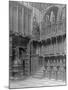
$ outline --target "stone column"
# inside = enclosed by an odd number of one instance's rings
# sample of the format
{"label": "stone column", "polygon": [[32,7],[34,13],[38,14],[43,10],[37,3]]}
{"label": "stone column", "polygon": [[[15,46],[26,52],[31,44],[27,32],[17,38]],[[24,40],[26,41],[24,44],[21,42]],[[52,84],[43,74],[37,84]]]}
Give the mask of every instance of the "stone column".
{"label": "stone column", "polygon": [[24,15],[25,21],[24,19],[25,23],[24,22],[25,25],[25,34],[28,35],[28,11],[26,7],[25,9],[25,17]]}
{"label": "stone column", "polygon": [[31,12],[29,12],[28,19],[28,33],[30,36],[31,30]]}
{"label": "stone column", "polygon": [[9,5],[9,30],[12,31],[12,7],[13,6]]}
{"label": "stone column", "polygon": [[55,49],[55,54],[56,54],[58,49],[57,48],[57,38],[56,36],[56,40]]}
{"label": "stone column", "polygon": [[12,28],[14,32],[18,32],[18,7],[16,6],[12,8]]}
{"label": "stone column", "polygon": [[18,8],[18,32],[22,33],[22,7],[20,5]]}
{"label": "stone column", "polygon": [[22,7],[22,19],[21,17],[22,21],[22,34],[24,34],[24,7]]}
{"label": "stone column", "polygon": [[24,34],[24,7],[20,6],[22,7],[19,7],[19,11],[18,16],[19,14],[18,19],[19,17],[18,21],[19,20],[18,26],[19,24],[19,28],[18,28],[20,33]]}

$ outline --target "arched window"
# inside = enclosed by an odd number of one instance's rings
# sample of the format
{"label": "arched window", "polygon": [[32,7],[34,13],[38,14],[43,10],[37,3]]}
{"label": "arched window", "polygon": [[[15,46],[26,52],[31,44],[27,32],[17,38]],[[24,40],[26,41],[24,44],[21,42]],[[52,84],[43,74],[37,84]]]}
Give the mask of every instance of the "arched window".
{"label": "arched window", "polygon": [[62,20],[64,20],[66,16],[66,10],[65,6],[62,10]]}

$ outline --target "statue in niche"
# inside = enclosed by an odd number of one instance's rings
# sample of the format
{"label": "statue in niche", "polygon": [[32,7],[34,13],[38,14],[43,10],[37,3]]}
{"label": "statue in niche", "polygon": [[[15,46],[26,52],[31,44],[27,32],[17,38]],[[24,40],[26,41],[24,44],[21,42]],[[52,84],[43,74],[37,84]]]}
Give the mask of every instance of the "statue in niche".
{"label": "statue in niche", "polygon": [[[62,20],[64,23],[65,25],[66,19],[66,12],[64,7],[62,10]],[[62,26],[65,27],[67,25]]]}
{"label": "statue in niche", "polygon": [[33,28],[32,33],[36,40],[37,39],[38,40],[39,39],[40,31],[39,23],[38,22],[36,16],[34,16],[33,21]]}
{"label": "statue in niche", "polygon": [[55,16],[53,12],[54,11],[51,11],[50,20],[51,24],[54,24],[55,22]]}
{"label": "statue in niche", "polygon": [[49,19],[49,15],[46,15],[46,23],[49,24],[50,20]]}

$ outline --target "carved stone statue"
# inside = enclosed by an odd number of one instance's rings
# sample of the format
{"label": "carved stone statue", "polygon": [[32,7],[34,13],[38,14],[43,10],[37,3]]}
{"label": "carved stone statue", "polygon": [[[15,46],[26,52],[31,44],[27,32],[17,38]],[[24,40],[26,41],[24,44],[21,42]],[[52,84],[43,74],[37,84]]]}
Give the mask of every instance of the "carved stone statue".
{"label": "carved stone statue", "polygon": [[54,11],[51,11],[50,20],[51,24],[54,24],[55,22],[55,16],[53,12]]}
{"label": "carved stone statue", "polygon": [[36,18],[35,16],[33,19],[33,27],[32,34],[34,38],[34,39],[39,40],[40,36],[39,37],[40,33],[40,28]]}

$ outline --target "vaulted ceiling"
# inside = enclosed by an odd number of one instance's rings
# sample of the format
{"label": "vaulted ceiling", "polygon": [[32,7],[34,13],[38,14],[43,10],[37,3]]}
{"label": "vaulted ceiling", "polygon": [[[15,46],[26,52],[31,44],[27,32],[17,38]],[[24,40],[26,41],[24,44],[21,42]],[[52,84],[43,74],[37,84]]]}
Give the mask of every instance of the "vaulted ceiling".
{"label": "vaulted ceiling", "polygon": [[44,10],[49,6],[53,5],[54,4],[44,3],[33,2],[29,2],[29,3],[31,6],[36,8],[40,11]]}

